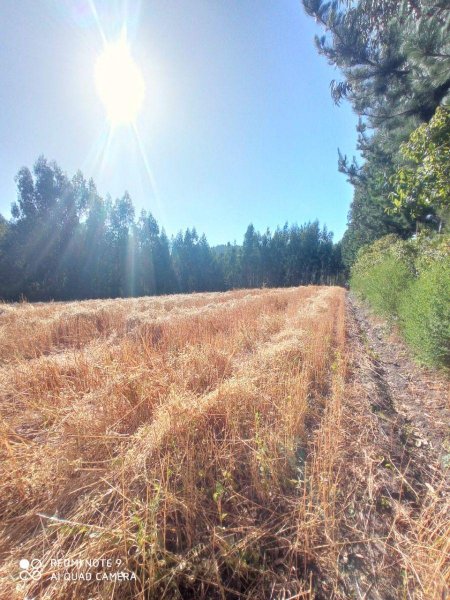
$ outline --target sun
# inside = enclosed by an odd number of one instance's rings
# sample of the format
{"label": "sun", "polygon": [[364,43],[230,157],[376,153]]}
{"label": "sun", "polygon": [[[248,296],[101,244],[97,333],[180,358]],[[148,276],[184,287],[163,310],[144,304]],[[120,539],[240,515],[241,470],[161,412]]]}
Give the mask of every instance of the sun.
{"label": "sun", "polygon": [[108,119],[113,126],[120,124],[130,124],[134,122],[142,106],[145,94],[145,86],[143,77],[139,68],[132,58],[129,46],[126,41],[126,37],[122,34],[117,42],[106,44],[95,65],[95,81],[98,94],[106,109]]}

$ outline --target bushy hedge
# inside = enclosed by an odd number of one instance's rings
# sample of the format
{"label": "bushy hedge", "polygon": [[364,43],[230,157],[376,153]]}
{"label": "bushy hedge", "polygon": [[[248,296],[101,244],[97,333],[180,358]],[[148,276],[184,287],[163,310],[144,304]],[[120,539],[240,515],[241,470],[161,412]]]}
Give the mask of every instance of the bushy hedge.
{"label": "bushy hedge", "polygon": [[450,236],[419,237],[412,240],[404,241],[393,235],[389,235],[361,249],[352,270],[351,279],[351,288],[361,298],[367,301],[377,313],[397,322],[407,342],[411,346],[420,362],[450,369]]}
{"label": "bushy hedge", "polygon": [[437,263],[431,266],[429,270],[424,271],[416,278],[403,295],[399,308],[399,316],[401,325],[406,340],[415,351],[417,355],[425,363],[450,366],[450,265],[448,261],[441,264]]}
{"label": "bushy hedge", "polygon": [[351,287],[360,297],[368,302],[378,314],[391,318],[397,317],[400,300],[405,288],[411,284],[415,274],[413,253],[402,240],[393,235],[389,235],[382,238],[370,245],[364,247],[359,251],[358,258],[352,268],[351,277]]}

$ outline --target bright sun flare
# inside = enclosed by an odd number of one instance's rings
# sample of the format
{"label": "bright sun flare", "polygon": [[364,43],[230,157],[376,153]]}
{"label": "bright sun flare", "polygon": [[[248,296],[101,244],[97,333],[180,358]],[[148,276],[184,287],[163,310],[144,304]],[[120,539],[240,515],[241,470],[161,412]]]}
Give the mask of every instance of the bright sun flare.
{"label": "bright sun flare", "polygon": [[145,88],[144,81],[140,70],[132,58],[129,47],[124,35],[117,42],[107,44],[95,64],[95,80],[98,93],[105,106],[108,118],[113,125],[133,123],[135,120],[144,100]]}

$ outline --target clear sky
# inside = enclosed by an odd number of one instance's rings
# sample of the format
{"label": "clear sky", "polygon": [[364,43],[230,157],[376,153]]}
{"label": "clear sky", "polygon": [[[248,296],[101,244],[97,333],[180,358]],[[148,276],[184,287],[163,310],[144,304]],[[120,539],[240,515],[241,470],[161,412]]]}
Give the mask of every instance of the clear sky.
{"label": "clear sky", "polygon": [[[305,15],[300,0],[67,0],[1,0],[0,93],[0,213],[9,218],[11,202],[16,199],[15,174],[22,165],[31,166],[40,154],[55,160],[71,177],[78,169],[96,181],[99,192],[116,198],[128,189],[138,213],[143,207],[151,211],[170,236],[181,228],[195,226],[199,232],[205,232],[211,245],[236,240],[240,243],[250,221],[260,230],[288,221],[301,223],[318,218],[341,238],[353,190],[337,169],[337,148],[352,156],[355,152],[357,119],[347,103],[336,108],[330,96],[329,82],[339,76],[316,51],[312,37],[320,31],[314,21]],[[129,125],[120,125],[112,131],[95,86],[94,67],[103,45],[100,28],[109,41],[116,39],[125,22],[133,58],[141,70],[146,87],[144,103],[136,121],[136,131]]]}

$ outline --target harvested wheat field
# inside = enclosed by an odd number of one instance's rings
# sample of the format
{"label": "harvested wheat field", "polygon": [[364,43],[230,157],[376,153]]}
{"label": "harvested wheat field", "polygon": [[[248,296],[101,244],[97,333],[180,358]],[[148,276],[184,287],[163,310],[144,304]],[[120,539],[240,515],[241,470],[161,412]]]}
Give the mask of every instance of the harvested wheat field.
{"label": "harvested wheat field", "polygon": [[249,290],[149,298],[0,306],[0,382],[2,461],[1,494],[1,599],[226,599],[445,598],[448,582],[449,522],[445,467],[445,434],[437,412],[427,424],[414,420],[413,386],[429,387],[428,400],[438,399],[447,411],[445,382],[417,368],[401,387],[402,404],[396,405],[396,389],[363,328],[370,327],[340,287],[311,287]]}

